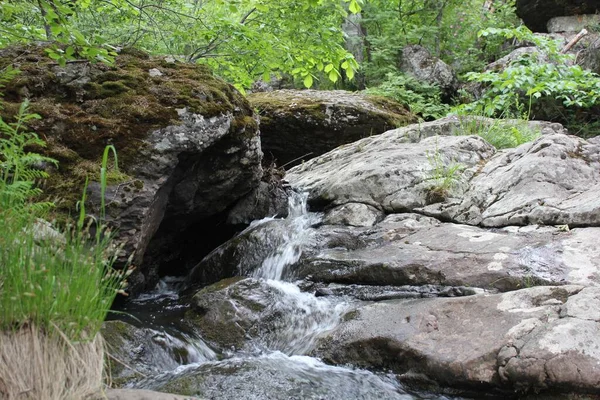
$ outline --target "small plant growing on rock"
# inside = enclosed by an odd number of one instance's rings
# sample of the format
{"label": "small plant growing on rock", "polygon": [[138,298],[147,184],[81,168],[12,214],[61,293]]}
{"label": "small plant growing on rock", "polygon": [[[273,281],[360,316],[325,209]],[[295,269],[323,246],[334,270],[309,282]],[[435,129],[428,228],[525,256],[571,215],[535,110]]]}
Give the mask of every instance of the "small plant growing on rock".
{"label": "small plant growing on rock", "polygon": [[427,158],[432,169],[431,168],[430,174],[425,180],[429,182],[429,185],[427,189],[427,202],[431,204],[444,201],[447,198],[451,191],[461,179],[461,174],[465,167],[463,164],[454,162],[447,164],[443,159],[436,144],[436,148],[434,153],[432,154],[427,153]]}
{"label": "small plant growing on rock", "polygon": [[529,126],[526,120],[515,119],[513,120],[501,120],[482,117],[475,117],[461,116],[460,119],[461,128],[459,132],[460,135],[475,135],[479,136],[498,149],[513,148],[536,139],[541,135],[540,131]]}

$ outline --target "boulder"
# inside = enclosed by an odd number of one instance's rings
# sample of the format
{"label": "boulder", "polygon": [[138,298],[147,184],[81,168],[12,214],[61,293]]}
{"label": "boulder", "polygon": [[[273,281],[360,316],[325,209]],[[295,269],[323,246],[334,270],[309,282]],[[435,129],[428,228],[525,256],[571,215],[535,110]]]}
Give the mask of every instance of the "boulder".
{"label": "boulder", "polygon": [[588,141],[577,137],[560,134],[547,134],[534,141],[498,154],[487,162],[471,180],[462,199],[450,200],[442,204],[432,204],[420,210],[428,215],[451,220],[457,222],[492,227],[533,224],[554,225],[567,224],[571,227],[578,226],[600,226],[600,200],[597,195],[600,185],[600,143],[596,139]]}
{"label": "boulder", "polygon": [[195,397],[177,395],[147,390],[137,389],[107,389],[101,399],[116,400],[200,400],[199,398]]}
{"label": "boulder", "polygon": [[257,108],[260,114],[262,150],[267,158],[276,160],[278,165],[294,165],[324,153],[336,147],[366,137],[379,134],[390,129],[416,121],[416,117],[403,106],[390,100],[375,96],[342,91],[290,90],[277,90],[269,92],[249,94],[248,99],[253,107]]}
{"label": "boulder", "polygon": [[228,350],[253,349],[266,349],[291,354],[304,354],[311,350],[315,339],[324,332],[335,326],[343,309],[337,308],[335,300],[315,298],[312,294],[302,293],[294,284],[278,281],[236,278],[225,280],[204,288],[194,294],[191,303],[191,310],[186,313],[186,319],[195,326],[205,340],[217,347]]}
{"label": "boulder", "polygon": [[106,344],[108,372],[113,386],[123,386],[148,376],[172,370],[182,365],[209,360],[216,358],[216,354],[206,347],[201,347],[198,340],[195,346],[191,345],[184,339],[175,337],[165,332],[147,328],[139,328],[122,321],[108,321],[103,324],[101,332]]}
{"label": "boulder", "polygon": [[392,214],[374,227],[360,228],[345,226],[322,226],[314,229],[315,243],[320,244],[303,253],[297,262],[289,267],[296,277],[314,282],[354,285],[410,285],[414,286],[429,285],[480,288],[491,290],[509,291],[537,285],[554,285],[571,284],[600,286],[600,260],[600,250],[594,238],[600,233],[600,228],[573,229],[567,232],[557,228],[533,226],[520,228],[514,227],[494,230],[443,222],[416,214]]}
{"label": "boulder", "polygon": [[526,289],[497,295],[480,295],[456,298],[440,298],[381,302],[365,306],[352,314],[326,338],[322,340],[316,353],[328,362],[343,364],[349,363],[364,367],[390,369],[399,375],[401,380],[430,385],[432,381],[454,388],[504,391],[508,393],[533,391],[597,393],[600,370],[600,339],[597,333],[600,328],[600,316],[596,311],[600,306],[600,288],[585,288],[581,286],[547,286]]}
{"label": "boulder", "polygon": [[548,22],[552,17],[567,16],[574,16],[586,14],[596,14],[600,9],[600,0],[580,0],[576,1],[558,0],[516,0],[516,13],[522,19],[526,26],[534,32],[548,32]]}
{"label": "boulder", "polygon": [[[189,233],[190,226],[196,226],[194,240],[201,243],[202,234],[209,237],[218,236],[206,221],[221,213],[258,185],[262,173],[260,143],[257,119],[245,98],[230,85],[214,77],[205,67],[177,62],[172,59],[152,58],[138,51],[123,51],[113,64],[70,63],[63,67],[46,57],[43,45],[0,50],[0,69],[11,65],[22,73],[6,84],[2,117],[10,120],[24,99],[30,99],[30,110],[41,115],[42,119],[31,121],[30,127],[46,140],[48,147],[41,152],[60,161],[59,171],[52,171],[44,191],[49,199],[59,199],[58,216],[63,219],[68,214],[76,215],[75,204],[81,199],[86,176],[93,182],[98,180],[103,150],[110,143],[117,148],[120,172],[109,170],[105,197],[106,219],[117,233],[116,239],[123,247],[119,260],[123,262],[131,257],[138,270],[130,278],[130,291],[135,292],[155,284],[165,260],[161,250],[165,244],[173,245],[172,253],[176,254],[181,247],[181,233]],[[100,184],[90,183],[87,209],[99,217]]]}
{"label": "boulder", "polygon": [[287,356],[277,352],[249,358],[237,358],[195,366],[180,372],[146,380],[138,385],[147,388],[216,400],[300,399],[313,400],[327,399],[332,400],[361,399],[366,400],[410,400],[416,398],[404,392],[396,381],[386,376],[340,367],[330,366],[310,357],[300,356]]}
{"label": "boulder", "polygon": [[547,23],[547,29],[549,33],[564,33],[562,32],[578,33],[584,29],[588,29],[593,26],[600,24],[600,17],[596,14],[588,14],[586,15],[558,16],[550,19]]}
{"label": "boulder", "polygon": [[403,47],[400,63],[400,70],[413,76],[418,80],[433,85],[437,86],[441,89],[444,100],[449,101],[456,92],[458,88],[458,80],[455,73],[452,68],[440,59],[431,55],[427,49],[419,45],[411,45]]}
{"label": "boulder", "polygon": [[393,130],[343,146],[294,168],[289,171],[286,178],[292,186],[309,193],[309,202],[316,209],[350,203],[362,203],[388,213],[410,211],[446,196],[463,197],[468,182],[482,164],[495,153],[495,149],[477,136],[457,136],[463,129],[463,123],[455,116],[434,121]]}

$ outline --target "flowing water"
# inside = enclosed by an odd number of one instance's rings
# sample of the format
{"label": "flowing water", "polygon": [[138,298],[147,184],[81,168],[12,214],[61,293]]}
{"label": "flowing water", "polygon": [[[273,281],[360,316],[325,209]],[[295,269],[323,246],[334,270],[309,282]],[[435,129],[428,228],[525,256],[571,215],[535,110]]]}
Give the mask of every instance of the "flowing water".
{"label": "flowing water", "polygon": [[[280,245],[271,253],[253,273],[252,277],[263,283],[270,294],[270,305],[278,318],[248,349],[212,350],[199,336],[180,323],[187,307],[179,302],[179,287],[182,281],[175,278],[164,278],[154,291],[143,295],[132,301],[124,311],[132,315],[155,335],[163,350],[172,347],[187,355],[174,365],[172,355],[175,351],[154,359],[156,375],[129,383],[130,387],[194,394],[210,399],[338,399],[342,400],[363,399],[449,399],[442,395],[408,394],[392,374],[376,373],[349,367],[330,366],[308,355],[314,348],[316,340],[339,324],[343,315],[357,305],[342,297],[316,297],[310,293],[302,292],[296,284],[285,279],[294,274],[290,269],[313,239],[310,227],[320,222],[321,214],[307,212],[306,196],[297,195],[290,199],[288,217],[279,221],[286,226]],[[254,229],[274,218],[253,222],[249,229]],[[256,299],[264,303],[265,298]]]}

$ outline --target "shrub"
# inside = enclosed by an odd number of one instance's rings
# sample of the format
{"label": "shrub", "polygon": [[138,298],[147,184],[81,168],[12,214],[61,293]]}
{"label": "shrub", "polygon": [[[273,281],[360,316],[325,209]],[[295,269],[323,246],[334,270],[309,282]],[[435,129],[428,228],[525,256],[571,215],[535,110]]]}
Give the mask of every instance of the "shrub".
{"label": "shrub", "polygon": [[376,87],[368,89],[366,93],[378,95],[390,98],[409,107],[411,111],[427,121],[436,119],[445,116],[451,108],[441,102],[441,91],[439,87],[425,83],[419,81],[413,77],[398,73],[389,73],[386,80],[381,83]]}
{"label": "shrub", "polygon": [[528,116],[538,118],[568,122],[577,111],[594,108],[600,99],[600,76],[575,64],[571,55],[561,53],[558,42],[544,37],[536,36],[524,26],[513,29],[488,29],[479,33],[484,37],[501,37],[532,43],[539,49],[538,53],[530,54],[526,53],[514,60],[503,71],[490,70],[478,73],[474,72],[465,75],[468,79],[485,85],[485,90],[480,98],[472,103],[461,106],[463,110],[468,112],[484,109],[486,116],[493,117],[510,114],[522,114],[526,106]]}

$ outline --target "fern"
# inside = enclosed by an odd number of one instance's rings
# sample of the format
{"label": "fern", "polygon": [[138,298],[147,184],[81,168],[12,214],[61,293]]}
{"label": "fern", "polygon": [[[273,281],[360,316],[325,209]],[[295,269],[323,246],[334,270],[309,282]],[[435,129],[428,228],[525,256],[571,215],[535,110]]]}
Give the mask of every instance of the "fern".
{"label": "fern", "polygon": [[[34,133],[27,130],[25,125],[30,121],[41,117],[28,111],[29,101],[24,101],[21,105],[17,114],[14,118],[15,122],[8,123],[0,117],[0,208],[4,209],[11,208],[19,208],[37,213],[47,210],[51,207],[51,203],[32,203],[27,201],[41,193],[40,189],[36,187],[35,183],[49,176],[42,166],[49,164],[57,166],[57,160],[26,150],[32,146],[45,147],[45,142]],[[0,85],[16,74],[13,69],[0,75]]]}

